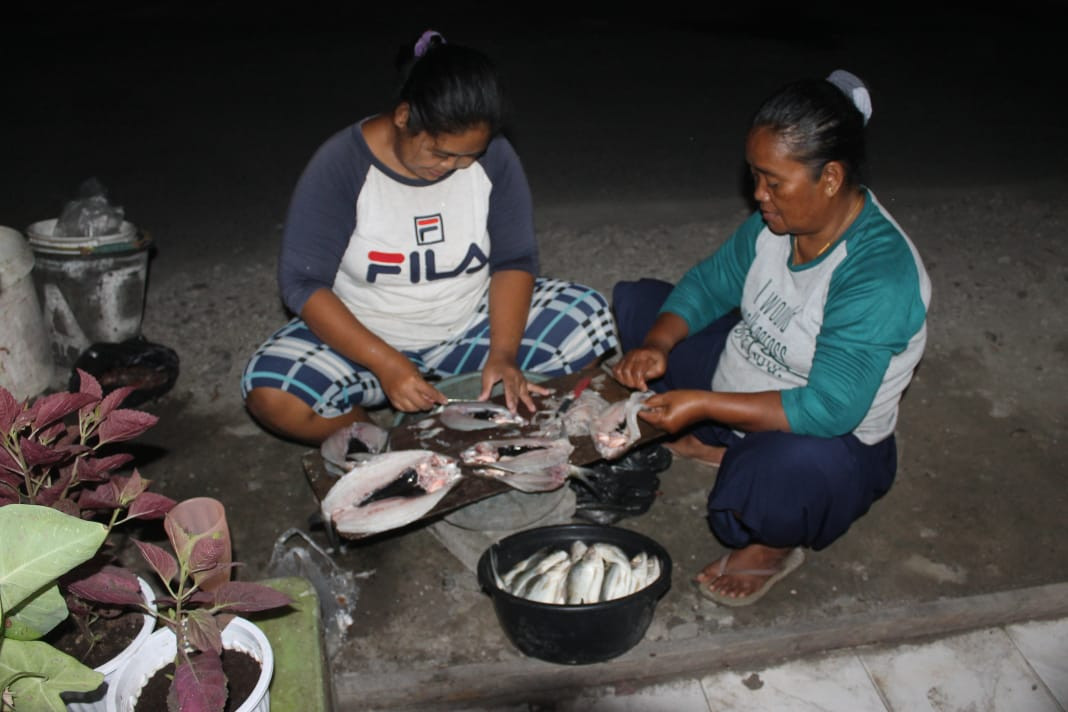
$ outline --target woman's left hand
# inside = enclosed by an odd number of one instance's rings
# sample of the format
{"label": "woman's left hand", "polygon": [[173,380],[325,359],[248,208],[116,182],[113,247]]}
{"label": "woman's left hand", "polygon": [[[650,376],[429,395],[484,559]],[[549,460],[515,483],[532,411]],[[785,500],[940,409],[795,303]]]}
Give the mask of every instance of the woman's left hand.
{"label": "woman's left hand", "polygon": [[670,433],[676,432],[702,420],[708,419],[707,402],[710,392],[701,390],[676,390],[654,395],[648,398],[639,412],[640,417],[655,427]]}
{"label": "woman's left hand", "polygon": [[493,386],[499,382],[503,385],[506,405],[511,412],[516,412],[521,401],[532,413],[537,409],[530,394],[547,395],[550,390],[527,381],[523,373],[511,360],[491,354],[482,370],[482,390],[478,400],[487,400],[490,396]]}

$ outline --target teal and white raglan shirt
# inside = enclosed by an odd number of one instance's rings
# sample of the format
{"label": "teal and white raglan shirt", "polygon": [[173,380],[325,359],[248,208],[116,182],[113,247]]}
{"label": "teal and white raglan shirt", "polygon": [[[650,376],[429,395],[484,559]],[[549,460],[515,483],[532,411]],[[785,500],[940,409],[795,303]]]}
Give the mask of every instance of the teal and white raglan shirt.
{"label": "teal and white raglan shirt", "polygon": [[870,190],[865,189],[865,205],[858,217],[827,253],[799,267],[792,264],[792,236],[776,235],[768,229],[757,211],[718,250],[685,274],[660,310],[682,316],[693,335],[738,306],[742,317],[730,334],[709,387],[720,392],[780,391],[783,407],[793,433],[832,438],[852,432],[863,443],[874,444],[894,433],[900,399],[922,355],[926,341],[926,317],[931,295],[931,283],[915,246]]}

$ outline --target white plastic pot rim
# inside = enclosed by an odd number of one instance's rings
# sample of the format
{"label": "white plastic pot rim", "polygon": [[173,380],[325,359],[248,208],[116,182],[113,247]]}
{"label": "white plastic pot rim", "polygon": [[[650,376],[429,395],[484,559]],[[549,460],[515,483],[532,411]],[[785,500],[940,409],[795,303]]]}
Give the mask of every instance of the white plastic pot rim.
{"label": "white plastic pot rim", "polygon": [[[108,690],[106,699],[108,712],[132,712],[135,708],[140,691],[156,672],[174,660],[177,646],[173,631],[168,628],[162,628],[153,632],[139,654],[118,672]],[[270,712],[269,687],[273,674],[273,652],[270,643],[260,628],[247,619],[235,617],[221,633],[225,649],[241,651],[255,658],[261,664],[261,673],[256,685],[245,701],[235,712]]]}

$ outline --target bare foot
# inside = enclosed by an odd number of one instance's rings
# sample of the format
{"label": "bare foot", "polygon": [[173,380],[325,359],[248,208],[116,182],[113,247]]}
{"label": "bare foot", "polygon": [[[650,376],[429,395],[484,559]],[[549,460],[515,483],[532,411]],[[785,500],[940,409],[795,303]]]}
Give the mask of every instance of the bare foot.
{"label": "bare foot", "polygon": [[759,590],[767,580],[779,572],[785,559],[793,548],[774,548],[758,544],[752,544],[746,547],[729,552],[725,557],[706,566],[694,579],[699,585],[703,585],[711,591],[732,598],[745,598]]}
{"label": "bare foot", "polygon": [[719,466],[726,451],[726,447],[708,445],[702,442],[695,436],[690,433],[673,441],[664,444],[664,446],[676,456],[687,459],[691,459],[706,465]]}

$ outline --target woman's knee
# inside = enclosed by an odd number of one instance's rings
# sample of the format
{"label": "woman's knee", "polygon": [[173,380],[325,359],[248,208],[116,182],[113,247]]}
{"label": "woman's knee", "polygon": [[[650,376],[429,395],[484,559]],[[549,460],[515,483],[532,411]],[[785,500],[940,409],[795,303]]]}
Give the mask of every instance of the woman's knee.
{"label": "woman's knee", "polygon": [[644,278],[634,281],[622,281],[615,284],[612,291],[612,310],[614,314],[622,349],[628,351],[639,346],[654,322],[661,306],[673,288],[672,284],[659,280]]}
{"label": "woman's knee", "polygon": [[[864,486],[865,476],[850,453],[848,444],[839,439],[824,439],[781,433],[754,434],[747,435],[741,444],[728,448],[708,502],[709,521],[717,535],[726,538],[748,530],[757,541],[773,546],[802,545],[821,550],[844,534],[853,522],[867,511],[873,500],[869,489]],[[729,512],[737,512],[748,529],[740,528],[723,514]]]}
{"label": "woman's knee", "polygon": [[279,429],[288,430],[294,422],[311,419],[315,415],[311,407],[293,394],[275,388],[259,387],[251,390],[246,397],[245,402],[247,410],[261,423],[273,429]]}

